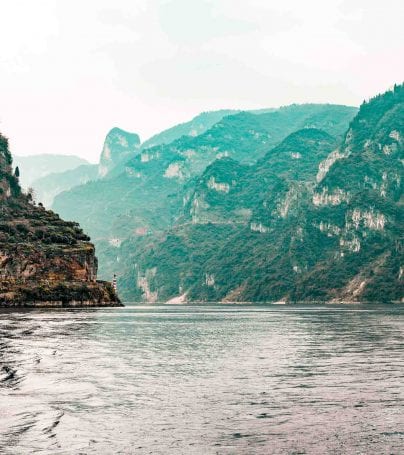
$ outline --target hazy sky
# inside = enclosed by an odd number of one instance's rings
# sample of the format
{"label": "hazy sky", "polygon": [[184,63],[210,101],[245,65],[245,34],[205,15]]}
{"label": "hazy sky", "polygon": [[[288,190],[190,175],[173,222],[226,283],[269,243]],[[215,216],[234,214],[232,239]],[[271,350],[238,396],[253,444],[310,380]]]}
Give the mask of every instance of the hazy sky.
{"label": "hazy sky", "polygon": [[9,136],[13,153],[22,155],[42,153],[76,154],[97,161],[106,132],[115,125],[138,133],[143,140],[162,129],[187,120],[202,111],[224,108],[253,108],[279,106],[297,102],[330,102],[354,105],[404,79],[404,2],[400,0],[70,0],[0,0],[0,131]]}

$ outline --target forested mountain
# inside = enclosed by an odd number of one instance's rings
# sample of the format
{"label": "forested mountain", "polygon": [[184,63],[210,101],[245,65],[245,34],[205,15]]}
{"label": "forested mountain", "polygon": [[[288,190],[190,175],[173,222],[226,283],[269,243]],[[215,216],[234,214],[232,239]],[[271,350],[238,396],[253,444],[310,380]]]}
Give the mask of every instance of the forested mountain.
{"label": "forested mountain", "polygon": [[203,112],[187,122],[176,125],[153,136],[147,140],[142,145],[143,149],[152,147],[157,145],[168,144],[183,136],[189,136],[194,137],[203,133],[224,117],[240,112],[236,110],[219,110],[217,111]]}
{"label": "forested mountain", "polygon": [[53,212],[33,204],[31,196],[23,193],[19,184],[18,176],[13,173],[12,162],[7,139],[0,134],[0,306],[94,306],[120,304],[110,283],[96,281],[97,273],[97,263],[94,247],[76,222],[65,221]]}
{"label": "forested mountain", "polygon": [[[104,142],[98,165],[94,164],[84,164],[71,168],[63,168],[61,172],[50,172],[51,166],[43,166],[43,176],[31,182],[35,195],[35,200],[42,203],[45,207],[51,207],[54,199],[59,193],[69,190],[74,187],[103,178],[109,178],[115,174],[119,174],[123,171],[126,161],[135,156],[139,153],[140,145],[140,139],[137,134],[128,132],[118,128],[113,128],[106,136]],[[26,157],[27,163],[30,160],[35,162],[35,157]],[[22,171],[23,176],[25,172],[25,167]]]}
{"label": "forested mountain", "polygon": [[221,158],[230,157],[245,164],[251,164],[265,155],[267,151],[284,139],[288,134],[301,128],[323,128],[328,132],[336,136],[340,135],[356,112],[356,108],[331,105],[295,105],[258,114],[245,112],[225,117],[199,136],[183,136],[168,144],[158,145],[148,148],[142,148],[141,152],[127,162],[122,173],[116,176],[116,170],[108,178],[76,187],[57,196],[53,208],[67,218],[79,220],[85,229],[90,232],[95,242],[108,241],[116,244],[138,232],[153,232],[166,228],[176,222],[182,205],[183,186],[199,175],[214,161]]}
{"label": "forested mountain", "polygon": [[339,144],[327,133],[314,128],[293,133],[250,167],[228,158],[213,162],[201,175],[190,180],[182,189],[183,201],[182,213],[170,228],[152,235],[134,235],[120,246],[114,255],[105,255],[107,269],[118,267],[122,271],[119,284],[126,298],[151,302],[165,300],[182,294],[185,300],[253,301],[280,300],[299,301],[303,300],[370,301],[400,301],[403,297],[403,249],[402,245],[403,219],[403,201],[401,183],[403,179],[404,85],[400,85],[362,105]]}

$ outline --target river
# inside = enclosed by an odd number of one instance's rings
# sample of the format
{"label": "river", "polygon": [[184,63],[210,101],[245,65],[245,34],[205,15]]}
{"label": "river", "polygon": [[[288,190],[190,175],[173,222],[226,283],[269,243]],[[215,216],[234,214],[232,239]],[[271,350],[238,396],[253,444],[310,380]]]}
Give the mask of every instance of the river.
{"label": "river", "polygon": [[0,310],[0,454],[8,454],[258,454],[398,454],[404,451],[403,393],[404,357],[404,305],[376,306],[201,305],[197,306],[130,306],[107,309]]}

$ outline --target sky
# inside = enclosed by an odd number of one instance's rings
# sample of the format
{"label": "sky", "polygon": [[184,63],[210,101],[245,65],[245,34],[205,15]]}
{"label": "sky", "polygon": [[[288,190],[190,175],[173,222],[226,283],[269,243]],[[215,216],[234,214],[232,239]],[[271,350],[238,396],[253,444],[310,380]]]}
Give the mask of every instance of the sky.
{"label": "sky", "polygon": [[354,105],[404,80],[404,1],[398,0],[209,0],[0,0],[0,132],[9,137],[12,154],[21,155],[47,153],[79,155],[93,162],[98,161],[105,135],[114,126],[138,133],[143,140],[168,127],[188,120],[200,112],[225,108],[252,109],[308,102],[324,102]]}

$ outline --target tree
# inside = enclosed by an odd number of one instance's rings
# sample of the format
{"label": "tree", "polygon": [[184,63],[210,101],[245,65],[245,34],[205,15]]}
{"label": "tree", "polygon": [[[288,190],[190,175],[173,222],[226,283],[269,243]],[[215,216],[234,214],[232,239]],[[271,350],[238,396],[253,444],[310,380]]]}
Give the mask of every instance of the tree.
{"label": "tree", "polygon": [[29,201],[31,201],[35,206],[35,199],[36,197],[35,190],[31,187],[30,186],[27,190],[27,194],[26,192]]}
{"label": "tree", "polygon": [[14,174],[16,178],[19,178],[20,174],[20,171],[18,166],[16,166]]}

